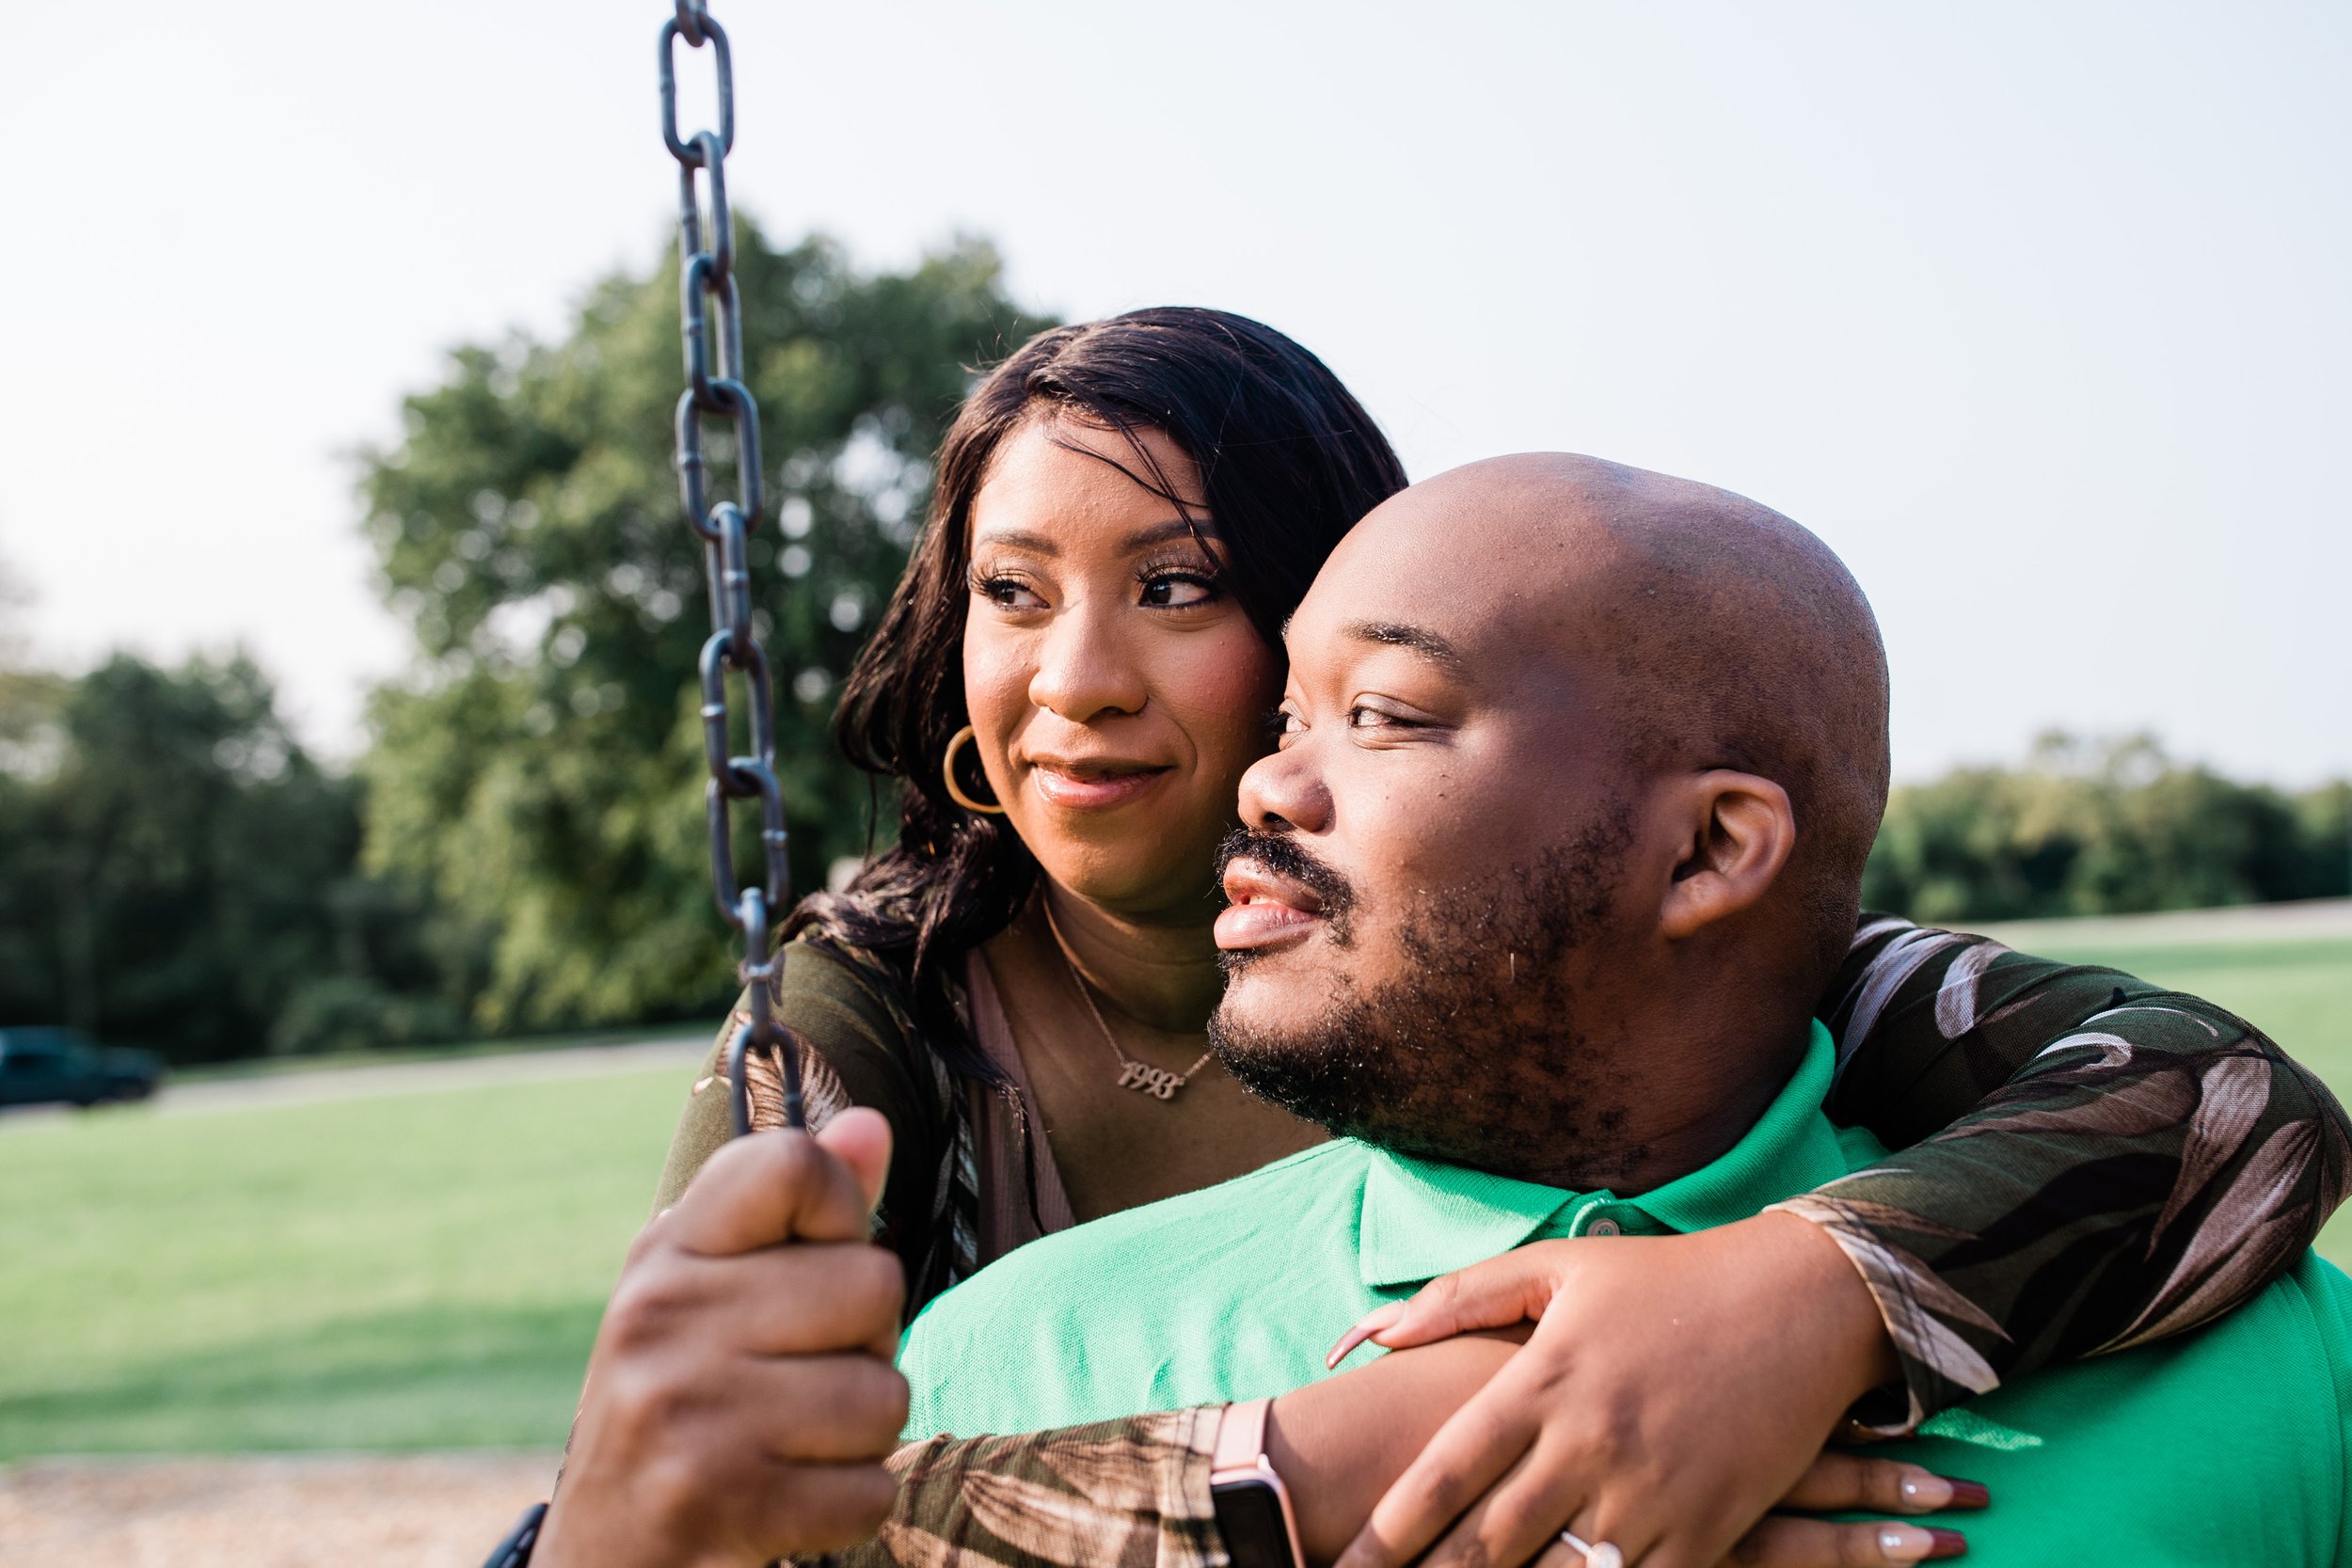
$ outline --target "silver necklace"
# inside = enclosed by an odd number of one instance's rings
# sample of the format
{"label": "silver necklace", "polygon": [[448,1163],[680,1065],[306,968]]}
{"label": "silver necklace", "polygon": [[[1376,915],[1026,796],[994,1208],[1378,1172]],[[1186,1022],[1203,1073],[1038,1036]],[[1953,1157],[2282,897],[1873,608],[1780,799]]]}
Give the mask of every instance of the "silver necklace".
{"label": "silver necklace", "polygon": [[1215,1054],[1214,1046],[1181,1074],[1131,1057],[1119,1043],[1093,998],[1092,990],[1077,966],[1053,915],[1048,899],[1040,898],[1049,929],[1073,985],[1103,1038],[1120,1066],[1117,1086],[1133,1089],[1163,1101],[1170,1101],[1209,1062]]}

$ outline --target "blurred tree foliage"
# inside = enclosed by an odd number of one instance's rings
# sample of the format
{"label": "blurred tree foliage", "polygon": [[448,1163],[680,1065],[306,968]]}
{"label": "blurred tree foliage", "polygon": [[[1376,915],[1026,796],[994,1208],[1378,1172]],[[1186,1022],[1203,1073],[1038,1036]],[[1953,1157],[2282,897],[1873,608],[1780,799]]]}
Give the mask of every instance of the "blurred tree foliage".
{"label": "blurred tree foliage", "polygon": [[[251,1054],[266,1042],[285,1050],[449,1034],[460,1022],[442,983],[453,955],[427,955],[420,945],[428,925],[412,900],[353,874],[360,832],[359,785],[326,774],[286,732],[264,677],[243,657],[166,669],[119,654],[80,679],[17,668],[0,673],[0,1023],[69,1022],[113,1040],[151,1044],[180,1062]],[[298,1027],[305,999],[325,992],[363,998],[371,1019],[363,1039],[340,1038]]]}
{"label": "blurred tree foliage", "polygon": [[[441,384],[406,400],[405,439],[365,458],[363,489],[387,601],[415,632],[413,670],[373,700],[366,859],[373,871],[417,879],[450,914],[495,933],[473,1017],[497,1030],[615,1022],[716,1009],[736,987],[709,885],[694,669],[707,627],[700,548],[681,518],[671,455],[672,411],[682,386],[675,260],[650,277],[614,276],[591,292],[564,341],[458,349]],[[747,381],[760,405],[770,514],[752,545],[759,631],[775,676],[780,771],[788,806],[796,891],[821,884],[830,861],[866,849],[872,800],[865,781],[836,760],[825,731],[841,676],[900,569],[928,495],[929,459],[972,373],[1043,325],[1004,297],[997,256],[983,243],[960,242],[902,273],[860,273],[821,238],[777,249],[739,216],[738,257]],[[734,494],[730,446],[713,424],[714,498]],[[739,817],[739,853],[755,843]]]}
{"label": "blurred tree foliage", "polygon": [[2341,782],[2297,795],[2226,779],[2203,768],[2177,764],[2148,736],[2096,742],[2055,733],[2041,737],[2022,768],[1961,768],[1933,783],[1896,788],[1866,874],[1865,903],[1930,923],[2141,911],[2344,895],[2352,891],[2352,783]]}

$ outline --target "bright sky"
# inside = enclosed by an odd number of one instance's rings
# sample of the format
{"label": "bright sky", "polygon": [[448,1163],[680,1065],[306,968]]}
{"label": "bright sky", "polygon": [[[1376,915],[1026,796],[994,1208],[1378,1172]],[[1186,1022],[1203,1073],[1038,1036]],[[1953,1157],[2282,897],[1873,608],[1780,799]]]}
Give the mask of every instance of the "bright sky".
{"label": "bright sky", "polygon": [[[2014,756],[2040,727],[2156,728],[2180,752],[2290,784],[2352,769],[2352,512],[2343,477],[2352,422],[2352,13],[2339,4],[1584,4],[796,5],[713,0],[736,44],[740,126],[730,193],[780,234],[819,226],[869,263],[899,263],[958,229],[993,237],[1025,300],[1075,317],[1170,301],[1237,309],[1297,335],[1356,388],[1420,475],[1508,449],[1577,449],[1724,484],[1794,515],[1842,551],[1878,605],[1894,657],[1898,773]],[[244,641],[278,677],[305,735],[348,755],[364,685],[400,666],[402,639],[369,587],[348,453],[393,431],[401,394],[432,381],[443,349],[519,325],[552,332],[592,278],[663,248],[675,180],[659,140],[652,59],[662,0],[405,0],[401,5],[240,8],[124,0],[96,10],[18,5],[0,11],[0,563],[32,591],[35,650],[74,663],[119,643],[163,655]]]}

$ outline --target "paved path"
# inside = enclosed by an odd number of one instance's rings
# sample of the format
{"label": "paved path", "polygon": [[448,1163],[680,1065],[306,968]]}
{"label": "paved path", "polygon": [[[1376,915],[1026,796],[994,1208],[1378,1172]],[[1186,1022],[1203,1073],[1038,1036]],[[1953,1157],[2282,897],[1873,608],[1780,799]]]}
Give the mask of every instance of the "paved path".
{"label": "paved path", "polygon": [[553,1454],[485,1454],[290,1456],[146,1460],[44,1460],[0,1466],[0,1560],[10,1568],[476,1568],[526,1506],[548,1496],[557,1463]]}
{"label": "paved path", "polygon": [[176,1085],[167,1080],[155,1103],[165,1115],[265,1105],[313,1103],[326,1101],[572,1079],[666,1068],[687,1074],[710,1048],[708,1036],[684,1036],[607,1044],[232,1078]]}
{"label": "paved path", "polygon": [[[598,1045],[285,1072],[177,1085],[168,1080],[152,1102],[118,1111],[111,1107],[93,1114],[193,1114],[262,1106],[308,1104],[357,1098],[564,1080],[652,1069],[675,1070],[683,1082],[710,1048],[708,1036],[681,1036]],[[84,1114],[60,1107],[26,1107],[0,1113],[15,1125]]]}
{"label": "paved path", "polygon": [[2029,951],[2075,947],[2206,945],[2352,938],[2352,899],[2322,899],[2221,909],[2169,911],[2138,915],[2042,920],[1960,926],[1993,936],[2009,945]]}

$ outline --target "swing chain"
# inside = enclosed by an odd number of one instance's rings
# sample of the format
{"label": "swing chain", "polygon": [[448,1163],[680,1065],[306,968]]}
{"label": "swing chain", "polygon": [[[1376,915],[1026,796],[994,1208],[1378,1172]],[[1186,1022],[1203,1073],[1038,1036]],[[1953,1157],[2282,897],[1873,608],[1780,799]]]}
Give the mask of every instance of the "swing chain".
{"label": "swing chain", "polygon": [[[735,139],[732,62],[727,35],[700,0],[674,0],[675,15],[661,27],[658,52],[664,143],[678,165],[682,343],[687,382],[675,415],[675,461],[685,518],[702,543],[712,629],[698,661],[707,769],[706,800],[714,897],[723,918],[741,936],[748,1020],[729,1042],[728,1065],[736,1132],[748,1132],[750,1115],[743,1060],[750,1051],[771,1051],[783,1066],[787,1123],[801,1126],[797,1041],[773,1017],[771,988],[778,960],[769,953],[770,925],[790,897],[785,810],[777,768],[770,664],[755,635],[748,538],[765,517],[765,501],[757,407],[742,377],[740,300],[723,164]],[[716,74],[718,128],[681,135],[676,117],[676,43],[697,50],[708,44]],[[735,801],[757,801],[762,877],[751,886],[738,885],[731,811]],[[731,427],[710,454],[732,460],[736,499],[711,502],[704,428],[706,419]],[[732,755],[728,676],[742,678],[750,754]]]}

